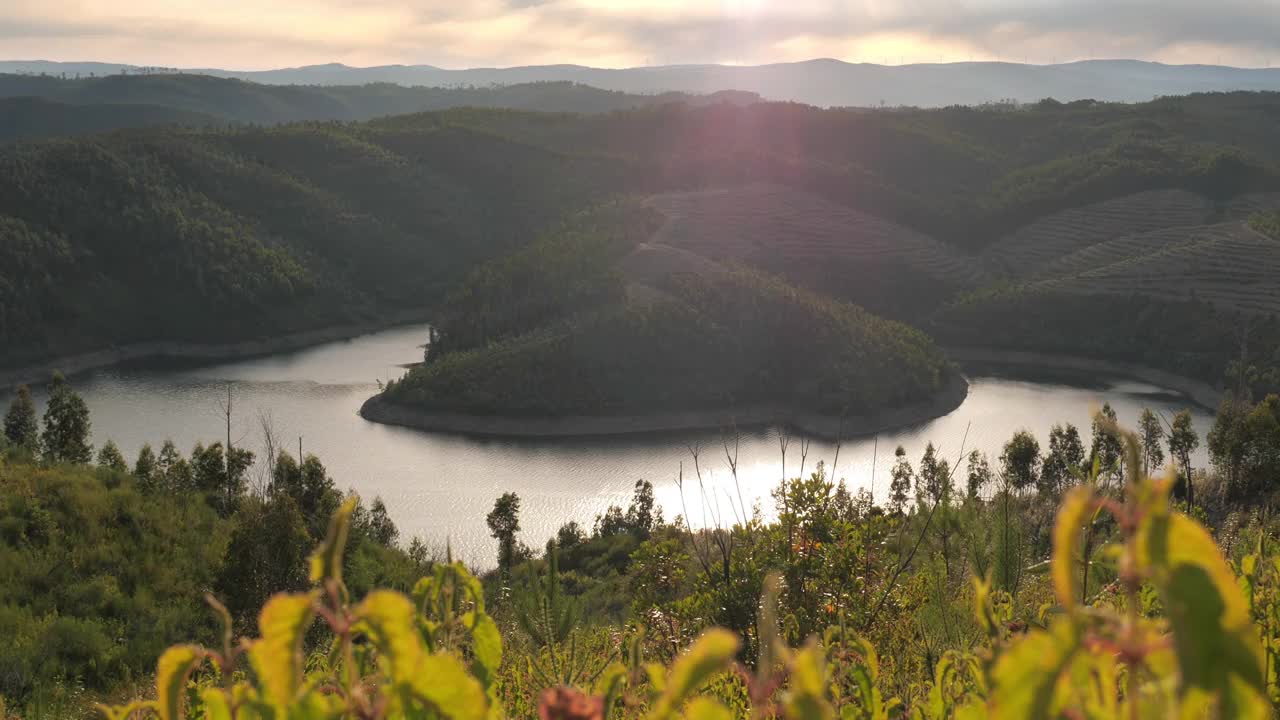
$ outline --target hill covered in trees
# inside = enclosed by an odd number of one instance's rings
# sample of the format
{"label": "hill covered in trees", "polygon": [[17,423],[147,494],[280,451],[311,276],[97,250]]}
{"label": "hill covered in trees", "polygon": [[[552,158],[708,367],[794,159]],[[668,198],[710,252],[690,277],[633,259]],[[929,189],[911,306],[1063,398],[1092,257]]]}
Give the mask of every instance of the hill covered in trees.
{"label": "hill covered in trees", "polygon": [[723,92],[701,95],[672,92],[640,95],[605,90],[565,81],[494,86],[408,87],[386,83],[341,85],[264,85],[246,81],[191,74],[115,75],[66,79],[58,76],[0,74],[0,129],[0,141],[26,137],[85,133],[117,128],[170,124],[193,126],[233,123],[267,125],[306,121],[357,121],[392,115],[466,107],[503,108],[544,112],[599,113],[673,102],[697,104],[724,102],[748,103],[760,99],[751,93]]}
{"label": "hill covered in trees", "polygon": [[[1155,97],[1203,92],[1280,90],[1280,70],[1202,65],[1171,65],[1133,60],[1093,60],[1047,65],[989,61],[890,65],[891,58],[869,58],[884,61],[851,63],[829,58],[754,66],[706,64],[608,69],[566,64],[522,67],[450,69],[423,65],[395,65],[354,67],[338,63],[253,71],[205,68],[184,71],[268,84],[301,85],[355,85],[371,83],[393,83],[405,86],[509,85],[536,82],[575,82],[621,92],[647,94],[675,91],[706,93],[724,89],[750,90],[772,101],[800,102],[825,107],[942,106],[1006,101],[1035,102],[1050,96],[1065,101],[1092,99],[1116,102],[1143,102]],[[109,63],[0,61],[0,71],[57,75],[108,75],[157,71],[157,69]]]}
{"label": "hill covered in trees", "polygon": [[[388,386],[382,401],[430,411],[527,416],[599,415],[767,407],[803,410],[833,417],[846,413],[862,416],[927,401],[955,374],[942,355],[924,335],[896,322],[882,320],[853,305],[832,301],[750,272],[740,271],[709,276],[683,275],[664,284],[662,298],[593,308],[590,312],[474,349],[442,354]],[[374,407],[366,409],[366,416],[379,417]]]}
{"label": "hill covered in trees", "polygon": [[[602,254],[625,277],[621,291],[632,299],[668,300],[660,279],[674,270],[745,266],[807,291],[854,303],[957,343],[1034,349],[1049,347],[1036,333],[1073,336],[1081,329],[1057,301],[1120,303],[1136,317],[1168,317],[1172,331],[1142,353],[1153,362],[1217,382],[1241,345],[1219,341],[1240,326],[1264,328],[1270,302],[1265,280],[1248,290],[1214,278],[1231,268],[1205,259],[1241,254],[1243,265],[1271,267],[1273,246],[1256,226],[1280,205],[1279,95],[1235,93],[1163,99],[1135,106],[1088,102],[903,111],[827,110],[793,104],[671,103],[598,114],[553,114],[473,108],[393,116],[360,123],[300,123],[267,128],[147,128],[81,137],[17,143],[0,148],[0,273],[0,364],[11,366],[63,354],[147,341],[226,342],[429,310],[448,312],[443,301],[478,265],[519,252],[572,216],[618,195],[645,211],[618,247]],[[543,325],[544,303],[584,304],[598,289],[579,269],[562,254],[530,264],[529,285],[509,289],[529,303],[523,314],[496,318],[523,334]],[[1136,355],[1131,328],[1083,350],[1109,357]],[[1016,316],[999,322],[980,303],[1013,294],[1047,301],[1010,304]],[[1178,308],[1189,302],[1206,305],[1191,326],[1176,327]],[[1204,336],[1203,351],[1182,340]],[[1160,359],[1203,354],[1194,362]]]}

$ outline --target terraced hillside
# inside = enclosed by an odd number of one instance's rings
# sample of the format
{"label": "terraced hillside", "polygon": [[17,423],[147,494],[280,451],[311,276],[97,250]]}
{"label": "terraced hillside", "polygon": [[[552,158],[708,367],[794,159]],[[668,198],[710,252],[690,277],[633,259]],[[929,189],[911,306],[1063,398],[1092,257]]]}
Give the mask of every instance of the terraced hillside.
{"label": "terraced hillside", "polygon": [[657,195],[648,202],[668,219],[649,242],[650,246],[674,248],[718,262],[747,264],[786,276],[793,280],[893,315],[910,314],[903,294],[890,286],[911,279],[917,288],[911,294],[923,304],[957,288],[978,286],[989,278],[977,259],[950,245],[903,226],[800,190],[778,185],[758,183],[740,187]]}
{"label": "terraced hillside", "polygon": [[1249,193],[1233,199],[1225,206],[1223,220],[1247,220],[1256,213],[1280,211],[1280,192],[1271,192],[1269,193]]}
{"label": "terraced hillside", "polygon": [[1212,204],[1203,196],[1183,190],[1162,190],[1144,192],[1058,212],[1024,226],[995,242],[983,252],[984,263],[995,273],[1016,278],[1044,275],[1051,265],[1065,257],[1095,245],[1126,236],[1173,228],[1202,225],[1209,220],[1214,212]]}
{"label": "terraced hillside", "polygon": [[1280,243],[1257,232],[1243,222],[1229,222],[1197,227],[1176,228],[1122,238],[1093,246],[1062,259],[1053,265],[1055,278],[1041,281],[1051,289],[1085,295],[1142,295],[1159,300],[1176,301],[1195,299],[1212,303],[1221,309],[1268,314],[1280,311]]}

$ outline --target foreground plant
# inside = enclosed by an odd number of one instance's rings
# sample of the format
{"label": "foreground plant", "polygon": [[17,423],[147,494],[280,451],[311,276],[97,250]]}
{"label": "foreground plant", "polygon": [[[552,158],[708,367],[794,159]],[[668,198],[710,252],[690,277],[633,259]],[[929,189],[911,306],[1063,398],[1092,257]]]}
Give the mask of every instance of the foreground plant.
{"label": "foreground plant", "polygon": [[[1271,714],[1280,647],[1274,573],[1263,572],[1260,552],[1244,557],[1239,581],[1205,528],[1171,508],[1171,480],[1149,481],[1139,475],[1139,439],[1109,425],[1126,449],[1127,484],[1114,495],[1090,481],[1068,492],[1057,515],[1050,568],[1057,604],[1041,610],[1041,626],[1030,630],[1012,619],[1013,598],[984,581],[974,582],[978,621],[989,641],[975,653],[947,651],[932,668],[932,680],[905,701],[884,696],[879,660],[872,644],[838,624],[797,650],[786,646],[778,629],[779,575],[767,579],[757,627],[761,652],[753,670],[739,664],[740,638],[725,629],[708,630],[669,666],[644,662],[642,633],[634,633],[616,660],[597,672],[562,675],[551,681],[591,685],[550,687],[540,694],[537,714],[544,720],[624,718],[718,720],[773,717],[854,720],[1000,718],[1263,718]],[[341,559],[354,502],[349,502],[334,516],[327,538],[311,558],[312,591],[274,596],[259,615],[260,638],[233,642],[227,612],[214,602],[228,628],[220,651],[182,644],[166,651],[157,665],[157,699],[103,710],[107,718],[183,718],[186,703],[192,715],[217,720],[269,718],[448,718],[476,720],[505,717],[496,685],[504,647],[496,623],[487,615],[481,585],[460,563],[440,564],[407,595],[379,589],[352,606],[342,579]],[[1115,563],[1118,581],[1090,598],[1082,586],[1094,554],[1085,550],[1101,513],[1110,513],[1119,529],[1118,541],[1101,555]],[[328,651],[305,662],[303,648],[317,618],[330,639]],[[199,683],[190,680],[202,668],[214,670]]]}

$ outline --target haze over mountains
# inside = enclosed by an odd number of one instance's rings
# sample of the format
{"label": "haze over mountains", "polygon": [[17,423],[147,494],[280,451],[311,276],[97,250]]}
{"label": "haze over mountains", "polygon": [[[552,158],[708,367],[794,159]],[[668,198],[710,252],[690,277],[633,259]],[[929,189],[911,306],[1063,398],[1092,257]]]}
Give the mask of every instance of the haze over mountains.
{"label": "haze over mountains", "polygon": [[[1132,60],[1097,60],[1054,65],[1033,65],[997,62],[901,65],[853,64],[828,58],[801,62],[752,66],[688,65],[607,69],[570,65],[557,65],[453,70],[424,65],[395,65],[361,68],[332,64],[258,71],[196,69],[185,72],[277,85],[359,85],[373,83],[442,87],[506,85],[547,81],[580,83],[607,90],[645,94],[665,92],[708,93],[728,89],[755,92],[770,100],[794,101],[820,106],[910,105],[924,107],[978,104],[1009,99],[1027,103],[1050,97],[1063,101],[1086,99],[1125,102],[1147,101],[1157,96],[1232,90],[1280,90],[1280,69],[1251,69],[1205,65],[1172,65]],[[92,62],[2,61],[0,72],[82,76],[142,71],[136,66]]]}

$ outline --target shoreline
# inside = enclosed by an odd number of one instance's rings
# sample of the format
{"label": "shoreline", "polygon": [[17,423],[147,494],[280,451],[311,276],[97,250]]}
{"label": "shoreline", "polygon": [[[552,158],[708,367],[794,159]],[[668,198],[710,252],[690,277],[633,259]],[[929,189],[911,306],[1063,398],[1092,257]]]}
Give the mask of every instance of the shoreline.
{"label": "shoreline", "polygon": [[552,439],[656,434],[695,430],[716,430],[732,426],[748,428],[784,425],[805,434],[825,439],[870,435],[880,432],[920,424],[952,412],[962,404],[968,393],[969,382],[957,371],[931,399],[871,415],[835,417],[772,406],[753,406],[731,410],[691,411],[638,415],[527,417],[491,416],[425,411],[388,402],[379,394],[368,399],[359,410],[360,416],[372,422],[426,431],[485,437]]}
{"label": "shoreline", "polygon": [[[388,402],[379,394],[368,398],[359,410],[360,416],[371,422],[432,432],[478,437],[529,439],[559,439],[661,434],[674,432],[715,430],[734,425],[743,429],[782,425],[821,439],[860,436],[909,427],[947,415],[957,409],[968,395],[969,381],[957,371],[933,399],[871,415],[849,416],[842,419],[778,407],[756,406],[741,409],[605,416],[518,417],[425,411]],[[1224,394],[1206,382],[1136,364],[1033,352],[957,347],[943,347],[948,356],[965,371],[996,368],[1049,371],[1088,378],[1099,376],[1121,377],[1154,385],[1181,395],[1200,408],[1215,412]]]}
{"label": "shoreline", "polygon": [[1001,350],[967,347],[942,347],[943,351],[954,361],[966,368],[1013,368],[1046,370],[1089,377],[1100,375],[1122,377],[1147,383],[1178,393],[1196,405],[1211,412],[1216,412],[1224,393],[1208,383],[1167,371],[1131,363],[1101,360],[1085,357],[1054,355],[1032,351]]}
{"label": "shoreline", "polygon": [[177,360],[195,362],[218,362],[250,359],[278,353],[289,352],[327,343],[348,340],[395,327],[426,322],[429,314],[424,311],[405,311],[377,321],[326,327],[279,336],[231,343],[209,344],[157,341],[138,343],[72,355],[62,356],[18,368],[0,369],[0,392],[23,384],[45,383],[56,369],[69,377],[91,371],[143,360]]}

